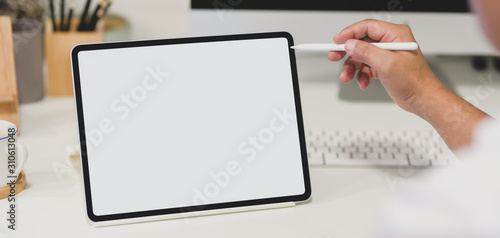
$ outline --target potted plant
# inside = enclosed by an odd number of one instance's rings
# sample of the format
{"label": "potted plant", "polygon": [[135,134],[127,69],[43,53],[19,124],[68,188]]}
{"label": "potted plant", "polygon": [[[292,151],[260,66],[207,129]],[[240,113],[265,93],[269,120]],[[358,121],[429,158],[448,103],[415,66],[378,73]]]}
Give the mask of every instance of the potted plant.
{"label": "potted plant", "polygon": [[40,0],[0,0],[0,15],[7,15],[11,17],[13,24],[12,28],[13,32],[14,48],[19,101],[21,103],[26,103],[40,100],[45,96],[43,70],[43,25],[46,13],[45,8],[47,2]]}

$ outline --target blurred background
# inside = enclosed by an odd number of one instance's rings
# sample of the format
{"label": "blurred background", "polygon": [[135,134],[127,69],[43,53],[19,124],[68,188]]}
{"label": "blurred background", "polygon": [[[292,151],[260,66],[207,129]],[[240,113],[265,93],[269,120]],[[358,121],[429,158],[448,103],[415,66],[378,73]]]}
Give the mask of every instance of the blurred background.
{"label": "blurred background", "polygon": [[[332,41],[333,36],[348,25],[366,18],[378,19],[410,26],[422,50],[431,63],[436,56],[451,56],[455,59],[466,61],[475,69],[484,70],[491,64],[498,69],[500,64],[494,49],[485,38],[475,16],[471,13],[466,0],[449,1],[441,0],[352,0],[348,1],[342,0],[333,1],[317,0],[310,1],[302,0],[285,1],[279,0],[215,0],[211,1],[195,0],[145,0],[141,1],[109,0],[100,1],[96,0],[53,0],[55,21],[60,21],[62,2],[67,16],[70,7],[74,6],[73,17],[77,20],[89,3],[89,19],[99,4],[105,3],[110,4],[100,22],[100,35],[95,41],[116,41],[173,38],[181,37],[275,31],[288,31],[293,35],[296,43],[327,43]],[[49,0],[0,0],[0,15],[9,15],[13,22],[14,44],[20,103],[28,103],[40,100],[47,94],[55,96],[72,95],[69,58],[65,66],[52,64],[44,65],[44,51],[57,42],[43,42],[44,29],[51,23],[51,14]],[[53,82],[59,86],[67,83],[66,90],[51,89],[51,78],[60,78],[56,74],[64,78]],[[86,40],[76,35],[73,45]],[[63,58],[69,51],[71,45],[64,49]],[[45,41],[54,41],[49,37],[45,32]],[[60,58],[59,54],[52,57],[50,52],[48,58]],[[56,72],[65,67],[65,72]],[[301,79],[311,77],[304,74]],[[49,75],[43,70],[48,67]]]}

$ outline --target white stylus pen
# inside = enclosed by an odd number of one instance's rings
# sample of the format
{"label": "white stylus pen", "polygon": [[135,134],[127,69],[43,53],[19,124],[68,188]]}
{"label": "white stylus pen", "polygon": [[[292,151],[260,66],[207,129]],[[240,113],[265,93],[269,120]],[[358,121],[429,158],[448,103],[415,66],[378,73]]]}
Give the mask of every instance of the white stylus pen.
{"label": "white stylus pen", "polygon": [[[319,51],[323,52],[334,51],[345,51],[344,46],[344,44],[335,44],[331,43],[329,44],[301,44],[293,46],[291,48],[296,50],[309,51]],[[415,50],[418,48],[418,44],[415,42],[395,42],[393,43],[371,43],[371,44],[383,49],[392,50]]]}

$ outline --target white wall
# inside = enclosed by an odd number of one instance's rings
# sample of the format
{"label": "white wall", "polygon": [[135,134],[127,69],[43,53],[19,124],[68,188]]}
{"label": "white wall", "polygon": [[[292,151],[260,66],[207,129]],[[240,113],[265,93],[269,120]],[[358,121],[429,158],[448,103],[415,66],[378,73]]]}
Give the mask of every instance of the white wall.
{"label": "white wall", "polygon": [[[131,26],[131,33],[130,37],[134,40],[179,37],[188,36],[189,32],[189,20],[190,0],[114,0],[112,5],[108,14],[114,14],[119,15],[127,19]],[[76,0],[76,14],[80,15],[86,0]],[[92,0],[93,7],[100,1],[98,0]],[[66,4],[69,5],[69,0],[66,0]]]}

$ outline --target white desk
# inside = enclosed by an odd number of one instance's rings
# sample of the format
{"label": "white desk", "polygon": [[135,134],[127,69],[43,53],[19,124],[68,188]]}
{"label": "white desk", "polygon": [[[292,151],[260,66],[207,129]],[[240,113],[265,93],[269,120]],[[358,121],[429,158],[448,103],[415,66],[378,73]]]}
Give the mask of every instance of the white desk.
{"label": "white desk", "polygon": [[[26,189],[18,195],[18,209],[17,232],[7,231],[5,219],[0,219],[0,233],[4,232],[13,237],[112,237],[299,237],[369,237],[376,230],[383,215],[383,204],[387,197],[405,183],[390,184],[386,178],[402,180],[399,169],[352,168],[311,168],[313,198],[310,203],[289,208],[172,220],[99,228],[93,228],[87,222],[81,181],[71,176],[72,173],[65,161],[66,145],[76,145],[78,141],[73,99],[69,98],[48,98],[41,102],[20,106],[22,133],[20,139],[30,150],[30,159],[25,169],[28,185]],[[393,103],[356,103],[337,100],[339,85],[337,81],[341,64],[329,63],[326,58],[312,55],[300,55],[299,60],[299,75],[306,128],[342,128],[419,129],[430,128],[427,124],[415,116],[401,110]],[[460,77],[458,91],[462,96],[480,97],[479,106],[488,112],[494,109],[500,100],[499,75],[490,71],[483,73],[472,72],[466,59],[445,59],[439,64],[449,77]],[[489,85],[494,87],[495,93],[483,97],[475,81],[479,75],[491,75],[496,82]],[[7,200],[1,200],[0,205],[2,212],[7,208]],[[143,196],[146,200],[148,195],[138,188],[136,196]],[[410,176],[405,181],[417,180]]]}

